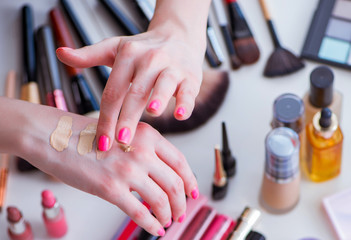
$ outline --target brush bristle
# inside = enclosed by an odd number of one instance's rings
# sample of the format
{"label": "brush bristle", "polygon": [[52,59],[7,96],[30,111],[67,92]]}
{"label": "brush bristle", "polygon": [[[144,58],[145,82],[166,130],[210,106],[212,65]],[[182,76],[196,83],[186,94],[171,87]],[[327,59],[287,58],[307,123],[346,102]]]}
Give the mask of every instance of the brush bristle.
{"label": "brush bristle", "polygon": [[289,74],[297,71],[303,68],[304,64],[300,58],[299,58],[289,51],[283,48],[276,48],[269,58],[266,64],[266,66],[264,72],[264,76],[269,77],[281,76]]}
{"label": "brush bristle", "polygon": [[180,121],[174,118],[173,114],[175,103],[174,99],[169,103],[164,113],[159,117],[152,117],[145,112],[140,120],[148,123],[160,132],[163,133],[177,133],[192,130],[204,124],[215,114],[222,104],[229,87],[229,75],[227,71],[210,70],[206,70],[203,75],[203,79],[199,94],[196,99],[195,103],[195,107],[191,116],[188,120]]}
{"label": "brush bristle", "polygon": [[255,63],[259,59],[260,53],[260,52],[256,43],[253,37],[251,37],[253,36],[245,38],[235,39],[233,43],[238,56],[241,60],[243,64],[251,64]]}

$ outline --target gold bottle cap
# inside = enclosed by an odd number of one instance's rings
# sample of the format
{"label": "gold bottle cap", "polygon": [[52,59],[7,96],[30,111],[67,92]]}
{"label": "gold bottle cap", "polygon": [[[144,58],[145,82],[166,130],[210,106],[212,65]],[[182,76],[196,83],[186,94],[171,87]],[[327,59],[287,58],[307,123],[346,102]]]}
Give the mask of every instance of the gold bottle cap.
{"label": "gold bottle cap", "polygon": [[215,170],[213,184],[219,187],[220,187],[224,186],[227,182],[227,178],[226,173],[224,169],[223,164],[222,157],[219,145],[216,145],[215,148]]}

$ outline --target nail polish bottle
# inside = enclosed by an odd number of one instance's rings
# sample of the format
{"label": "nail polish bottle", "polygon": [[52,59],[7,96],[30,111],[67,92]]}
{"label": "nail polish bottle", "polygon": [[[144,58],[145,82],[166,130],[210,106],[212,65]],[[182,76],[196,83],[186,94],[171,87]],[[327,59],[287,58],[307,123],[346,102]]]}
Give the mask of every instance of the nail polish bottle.
{"label": "nail polish bottle", "polygon": [[34,240],[32,230],[30,224],[26,221],[24,219],[21,213],[16,207],[10,206],[7,209],[7,218],[9,225],[8,230],[8,234],[11,240]]}
{"label": "nail polish bottle", "polygon": [[284,127],[280,127],[272,130],[267,136],[265,142],[266,154],[265,169],[261,189],[261,196],[260,201],[263,207],[269,212],[278,214],[287,212],[294,208],[299,199],[300,185],[299,153],[299,138],[296,132],[289,128]]}
{"label": "nail polish bottle", "polygon": [[332,71],[329,67],[323,66],[319,66],[312,71],[310,75],[310,90],[305,95],[303,99],[305,106],[305,121],[306,125],[311,122],[314,115],[323,108],[327,107],[331,109],[336,115],[340,121],[341,110],[343,97],[339,91],[334,90],[333,86],[334,80],[334,75]]}
{"label": "nail polish bottle", "polygon": [[272,128],[285,127],[290,128],[296,132],[299,136],[300,144],[300,161],[305,158],[305,143],[306,139],[305,134],[305,109],[303,100],[295,94],[287,93],[281,95],[275,99],[273,106],[273,119],[271,124]]}
{"label": "nail polish bottle", "polygon": [[216,145],[215,148],[215,171],[214,175],[212,193],[212,197],[214,200],[218,200],[222,199],[226,196],[228,184],[227,177],[226,173],[224,169],[222,159],[222,155],[220,149],[218,145]]}
{"label": "nail polish bottle", "polygon": [[222,122],[222,146],[223,144],[222,150],[222,154],[223,166],[226,172],[227,176],[228,177],[232,177],[235,175],[236,171],[236,160],[234,156],[233,156],[229,147],[228,139],[227,135],[226,126],[224,122]]}
{"label": "nail polish bottle", "polygon": [[44,190],[41,195],[42,197],[43,215],[43,219],[49,236],[57,238],[62,237],[66,234],[67,230],[67,225],[63,209],[59,204],[56,199],[52,192],[49,190]]}
{"label": "nail polish bottle", "polygon": [[312,123],[308,124],[306,127],[307,145],[306,166],[307,173],[311,180],[317,182],[325,181],[333,178],[339,175],[341,168],[342,149],[343,139],[343,134],[338,124],[337,116],[328,108],[323,108],[320,112],[316,113],[313,119]]}

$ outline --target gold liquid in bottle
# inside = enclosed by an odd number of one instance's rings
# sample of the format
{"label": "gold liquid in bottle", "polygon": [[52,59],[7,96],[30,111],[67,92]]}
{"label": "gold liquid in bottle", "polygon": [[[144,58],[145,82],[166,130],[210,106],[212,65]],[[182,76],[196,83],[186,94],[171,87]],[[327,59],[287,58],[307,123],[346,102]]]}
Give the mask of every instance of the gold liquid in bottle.
{"label": "gold liquid in bottle", "polygon": [[312,181],[319,182],[325,181],[333,178],[339,175],[341,170],[342,147],[343,139],[343,135],[338,123],[336,115],[328,108],[324,108],[321,112],[316,113],[311,123],[306,126],[307,146],[307,153],[305,166],[307,174]]}

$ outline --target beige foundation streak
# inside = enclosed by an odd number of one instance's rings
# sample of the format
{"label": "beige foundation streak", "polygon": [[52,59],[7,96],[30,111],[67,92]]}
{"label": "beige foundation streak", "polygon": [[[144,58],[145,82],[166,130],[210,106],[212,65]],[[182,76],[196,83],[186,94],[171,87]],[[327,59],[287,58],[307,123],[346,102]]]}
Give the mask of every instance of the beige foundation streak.
{"label": "beige foundation streak", "polygon": [[56,150],[60,152],[67,148],[68,146],[69,141],[72,134],[72,117],[66,116],[62,116],[59,121],[56,128],[50,137],[50,145]]}
{"label": "beige foundation streak", "polygon": [[96,133],[97,123],[91,123],[87,125],[85,129],[80,132],[79,142],[78,143],[77,150],[80,155],[84,155],[91,152],[93,148],[93,143],[96,136]]}

